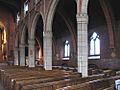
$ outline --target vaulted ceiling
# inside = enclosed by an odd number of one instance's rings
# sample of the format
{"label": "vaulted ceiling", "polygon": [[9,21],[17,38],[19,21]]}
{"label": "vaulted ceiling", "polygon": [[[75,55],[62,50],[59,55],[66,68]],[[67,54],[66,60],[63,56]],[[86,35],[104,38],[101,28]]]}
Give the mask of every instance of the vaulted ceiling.
{"label": "vaulted ceiling", "polygon": [[3,7],[12,13],[14,20],[16,19],[16,15],[19,10],[20,12],[21,6],[25,1],[26,0],[0,0],[0,7]]}
{"label": "vaulted ceiling", "polygon": [[[56,9],[56,10],[53,23],[53,30],[56,37],[56,38],[61,37],[64,35],[69,35],[70,31],[69,33],[68,26],[67,27],[66,22],[69,22],[70,19],[70,22],[74,25],[72,26],[76,28],[76,19],[75,21],[76,13],[76,4],[75,0],[59,0],[59,3]],[[100,0],[89,0],[88,7],[89,23],[89,28],[92,29],[90,28],[98,27],[105,24],[106,23],[105,18],[104,11],[103,13],[103,8],[101,7]],[[120,19],[120,0],[101,0],[105,2],[110,13],[111,12],[113,14],[109,15],[116,20],[114,21],[119,21]],[[0,5],[4,6],[9,9],[13,12],[13,14],[14,16],[16,12],[19,11],[21,6],[26,0],[0,0]],[[71,24],[69,23],[68,23],[69,25]],[[75,32],[76,33],[77,29]],[[60,32],[65,32],[63,33]]]}

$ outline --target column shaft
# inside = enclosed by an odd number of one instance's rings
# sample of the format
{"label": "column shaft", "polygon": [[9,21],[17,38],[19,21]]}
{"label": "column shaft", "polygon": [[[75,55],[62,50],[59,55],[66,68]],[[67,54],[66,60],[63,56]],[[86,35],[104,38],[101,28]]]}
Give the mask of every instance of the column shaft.
{"label": "column shaft", "polygon": [[44,55],[43,59],[44,57],[44,66],[45,70],[52,70],[52,32],[50,31],[45,31],[43,35],[44,37],[44,42],[43,40],[44,44],[43,42],[44,46],[44,52],[43,57]]}
{"label": "column shaft", "polygon": [[82,73],[83,78],[84,77],[87,77],[88,75],[88,36],[87,32],[88,34],[87,30],[88,24],[88,19],[87,14],[79,14],[81,15],[77,16],[77,45],[78,59],[78,72]]}
{"label": "column shaft", "polygon": [[25,66],[25,45],[21,44],[20,47],[20,66]]}
{"label": "column shaft", "polygon": [[19,65],[18,56],[18,50],[20,49],[16,48],[14,50],[14,65]]}
{"label": "column shaft", "polygon": [[29,67],[35,67],[35,40],[29,40],[29,58],[28,63],[29,61]]}

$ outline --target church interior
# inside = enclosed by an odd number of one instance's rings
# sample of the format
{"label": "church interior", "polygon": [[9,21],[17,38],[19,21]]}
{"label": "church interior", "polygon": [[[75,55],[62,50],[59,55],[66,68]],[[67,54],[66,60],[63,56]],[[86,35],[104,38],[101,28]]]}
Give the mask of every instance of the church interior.
{"label": "church interior", "polygon": [[120,4],[120,0],[0,0],[0,90],[120,90],[120,36]]}

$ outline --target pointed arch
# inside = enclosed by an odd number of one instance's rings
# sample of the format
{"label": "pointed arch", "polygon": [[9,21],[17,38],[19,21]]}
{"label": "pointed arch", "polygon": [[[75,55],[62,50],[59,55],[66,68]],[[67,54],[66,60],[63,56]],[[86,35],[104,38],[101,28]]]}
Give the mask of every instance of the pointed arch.
{"label": "pointed arch", "polygon": [[[21,44],[25,44],[25,40],[26,32],[28,29],[26,24],[25,24],[22,29],[21,36]],[[28,36],[29,38],[29,33]]]}
{"label": "pointed arch", "polygon": [[52,27],[53,21],[54,16],[56,7],[59,1],[60,0],[53,0],[51,6],[48,11],[49,11],[47,16],[48,16],[46,20],[46,24],[45,29],[47,31],[52,31]]}
{"label": "pointed arch", "polygon": [[43,17],[40,13],[36,13],[32,22],[31,30],[29,31],[31,31],[30,36],[31,36],[30,39],[35,39],[35,31],[36,25],[38,21],[39,17],[42,21],[42,25],[44,21],[43,22]]}
{"label": "pointed arch", "polygon": [[106,21],[107,25],[108,32],[109,36],[109,44],[110,48],[114,48],[115,47],[114,42],[114,32],[113,34],[114,24],[113,23],[114,19],[112,17],[112,12],[108,9],[110,9],[109,1],[107,5],[106,2],[103,0],[99,0],[101,7],[105,16]]}

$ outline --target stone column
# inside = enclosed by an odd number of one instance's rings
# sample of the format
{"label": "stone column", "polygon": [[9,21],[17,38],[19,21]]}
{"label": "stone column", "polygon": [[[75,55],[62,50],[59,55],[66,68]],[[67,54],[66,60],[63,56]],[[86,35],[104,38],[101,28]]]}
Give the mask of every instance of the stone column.
{"label": "stone column", "polygon": [[25,66],[25,45],[24,44],[20,44],[20,66]]}
{"label": "stone column", "polygon": [[84,77],[87,77],[88,75],[88,31],[87,33],[88,28],[87,30],[88,24],[88,18],[87,14],[83,14],[85,13],[77,15],[77,54],[78,58],[77,56],[78,62],[78,72],[82,73],[83,78]]}
{"label": "stone column", "polygon": [[29,46],[29,55],[28,58],[29,56],[28,64],[29,62],[29,67],[35,67],[35,40],[28,40]]}
{"label": "stone column", "polygon": [[18,52],[19,48],[15,47],[14,52],[14,65],[19,65],[18,56]]}
{"label": "stone column", "polygon": [[44,66],[45,70],[52,70],[52,31],[44,31],[43,36],[44,40],[43,41],[43,47],[44,51],[43,49],[44,54],[43,52]]}

